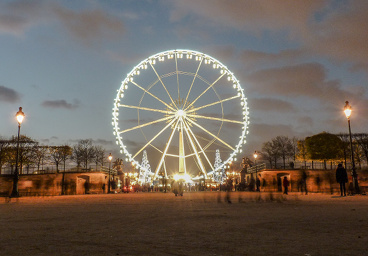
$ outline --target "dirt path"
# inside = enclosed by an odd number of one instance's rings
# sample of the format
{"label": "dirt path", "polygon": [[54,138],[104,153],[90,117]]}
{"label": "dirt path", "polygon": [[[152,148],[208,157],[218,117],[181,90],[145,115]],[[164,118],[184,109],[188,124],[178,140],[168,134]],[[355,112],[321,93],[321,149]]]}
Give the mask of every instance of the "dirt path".
{"label": "dirt path", "polygon": [[364,196],[342,197],[318,194],[301,195],[293,194],[286,196],[274,193],[271,201],[268,193],[261,193],[261,199],[257,193],[241,192],[230,193],[232,204],[225,202],[225,193],[211,192],[186,193],[183,197],[176,197],[170,193],[146,193],[68,196],[12,199],[9,203],[5,198],[0,198],[0,255],[303,255],[368,255],[368,197]]}

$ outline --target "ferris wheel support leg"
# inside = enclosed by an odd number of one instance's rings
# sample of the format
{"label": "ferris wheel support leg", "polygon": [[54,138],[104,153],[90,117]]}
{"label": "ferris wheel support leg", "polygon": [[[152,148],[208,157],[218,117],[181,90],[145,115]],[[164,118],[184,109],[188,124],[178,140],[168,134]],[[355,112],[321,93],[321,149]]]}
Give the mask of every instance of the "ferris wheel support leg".
{"label": "ferris wheel support leg", "polygon": [[181,126],[179,133],[179,174],[183,174],[186,173],[185,167],[184,164],[184,152],[183,135],[182,128]]}

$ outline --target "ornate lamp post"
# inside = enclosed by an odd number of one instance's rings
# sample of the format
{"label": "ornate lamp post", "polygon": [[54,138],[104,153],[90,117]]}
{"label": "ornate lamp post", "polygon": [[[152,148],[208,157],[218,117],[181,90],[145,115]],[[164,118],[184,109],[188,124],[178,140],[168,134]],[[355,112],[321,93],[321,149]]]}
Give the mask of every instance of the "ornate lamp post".
{"label": "ornate lamp post", "polygon": [[23,121],[25,117],[25,115],[22,111],[22,107],[19,107],[19,111],[16,113],[16,117],[18,122],[18,130],[17,141],[16,160],[16,164],[13,181],[13,189],[11,195],[11,197],[19,197],[18,187],[19,173],[18,166],[19,152],[19,148],[20,132],[21,124]]}
{"label": "ornate lamp post", "polygon": [[256,163],[258,155],[257,151],[255,151],[253,157],[254,155],[255,163],[255,168],[256,172],[255,179],[256,185],[255,183],[256,187],[256,191],[259,191],[259,186],[257,184],[257,178],[258,180],[257,171],[258,171],[257,168],[257,161]]}
{"label": "ornate lamp post", "polygon": [[109,163],[109,169],[108,184],[108,193],[110,193],[110,187],[111,185],[110,180],[111,166],[112,154],[110,153],[108,157]]}
{"label": "ornate lamp post", "polygon": [[353,181],[355,193],[358,194],[360,193],[357,176],[355,164],[353,146],[352,139],[350,122],[350,118],[352,111],[351,106],[350,106],[348,101],[345,102],[344,111],[348,121],[349,133],[350,140],[351,154],[352,172]]}

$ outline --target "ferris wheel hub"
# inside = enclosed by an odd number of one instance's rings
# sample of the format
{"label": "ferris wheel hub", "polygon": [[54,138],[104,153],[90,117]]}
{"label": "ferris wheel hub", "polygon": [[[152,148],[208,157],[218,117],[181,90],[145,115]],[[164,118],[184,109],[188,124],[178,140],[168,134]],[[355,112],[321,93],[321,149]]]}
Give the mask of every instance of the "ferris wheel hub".
{"label": "ferris wheel hub", "polygon": [[185,117],[186,116],[186,112],[184,110],[180,109],[176,112],[176,116],[179,117]]}

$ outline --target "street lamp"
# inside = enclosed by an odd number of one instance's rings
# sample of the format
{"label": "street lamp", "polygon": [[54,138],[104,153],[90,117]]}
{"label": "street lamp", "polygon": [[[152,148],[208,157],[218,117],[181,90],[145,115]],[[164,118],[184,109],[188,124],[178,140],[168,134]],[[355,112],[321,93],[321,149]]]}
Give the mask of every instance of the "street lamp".
{"label": "street lamp", "polygon": [[257,179],[258,179],[257,174],[257,163],[256,163],[258,155],[257,151],[255,151],[253,155],[255,160],[255,167],[256,173],[255,177],[256,187],[256,191],[259,191],[259,186],[256,184],[258,184]]}
{"label": "street lamp", "polygon": [[353,146],[352,139],[350,122],[350,118],[352,111],[351,106],[350,106],[348,101],[345,102],[344,111],[348,121],[349,132],[350,142],[351,154],[352,172],[353,182],[356,195],[360,193],[357,176],[355,164]]}
{"label": "street lamp", "polygon": [[17,144],[16,159],[16,163],[13,181],[13,189],[11,195],[11,197],[19,197],[18,185],[19,175],[18,167],[19,151],[20,130],[21,124],[25,118],[25,114],[22,111],[22,107],[19,107],[19,111],[16,114],[16,118],[18,122],[18,127]]}
{"label": "street lamp", "polygon": [[111,186],[110,180],[111,166],[112,154],[110,153],[108,157],[109,163],[109,170],[108,185],[108,193],[110,193],[110,184]]}

